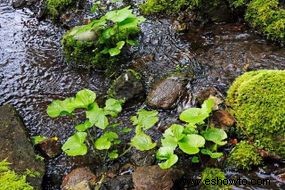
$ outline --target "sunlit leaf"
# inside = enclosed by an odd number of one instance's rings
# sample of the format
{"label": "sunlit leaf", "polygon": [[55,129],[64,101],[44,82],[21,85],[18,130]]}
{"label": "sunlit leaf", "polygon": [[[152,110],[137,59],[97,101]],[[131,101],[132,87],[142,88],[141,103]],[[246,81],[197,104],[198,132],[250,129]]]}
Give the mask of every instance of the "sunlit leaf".
{"label": "sunlit leaf", "polygon": [[101,129],[105,129],[108,125],[109,123],[108,119],[105,115],[105,113],[103,109],[98,107],[98,105],[96,104],[94,104],[92,109],[87,111],[86,114],[86,118],[90,120],[89,121],[97,127]]}
{"label": "sunlit leaf", "polygon": [[159,149],[156,154],[156,157],[158,160],[165,161],[158,164],[159,165],[161,169],[167,169],[174,165],[178,160],[178,157],[175,153],[174,155],[173,149],[172,149],[168,147],[163,147],[159,148]]}
{"label": "sunlit leaf", "polygon": [[88,120],[84,121],[86,122],[80,124],[76,126],[75,127],[76,130],[79,131],[83,132],[92,127],[93,126],[91,122]]}
{"label": "sunlit leaf", "polygon": [[119,113],[122,111],[122,101],[110,98],[110,99],[107,100],[105,104],[104,110],[106,115],[111,115],[112,117],[116,117],[118,114]]}
{"label": "sunlit leaf", "polygon": [[219,145],[221,145],[221,146],[226,144],[228,142],[224,141],[227,137],[227,136],[226,132],[222,129],[214,128],[208,128],[207,130],[202,132],[203,137],[208,141],[211,141]]}
{"label": "sunlit leaf", "polygon": [[156,143],[153,143],[151,137],[148,135],[142,132],[140,133],[135,135],[131,140],[131,145],[135,147],[137,149],[141,151],[144,151],[149,150],[155,147],[156,145]]}
{"label": "sunlit leaf", "polygon": [[62,149],[66,154],[70,156],[74,156],[85,155],[87,152],[87,144],[86,146],[85,142],[87,135],[87,133],[85,132],[78,132],[68,138],[66,142],[63,144]]}

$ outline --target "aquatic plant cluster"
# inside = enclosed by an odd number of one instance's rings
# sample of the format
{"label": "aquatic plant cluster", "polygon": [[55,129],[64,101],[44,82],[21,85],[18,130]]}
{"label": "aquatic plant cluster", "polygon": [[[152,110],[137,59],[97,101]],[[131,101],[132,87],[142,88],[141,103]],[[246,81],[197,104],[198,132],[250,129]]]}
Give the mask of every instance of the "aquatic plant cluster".
{"label": "aquatic plant cluster", "polygon": [[[112,99],[107,99],[104,108],[100,108],[95,101],[96,93],[85,89],[78,92],[75,97],[68,98],[64,100],[55,100],[48,106],[47,111],[48,115],[53,118],[64,115],[70,115],[77,109],[86,109],[86,121],[74,127],[76,130],[75,134],[68,138],[62,147],[62,149],[67,155],[72,156],[85,155],[88,151],[88,141],[92,142],[94,149],[101,150],[109,150],[108,155],[110,159],[116,159],[119,155],[118,150],[115,145],[122,143],[119,138],[118,131],[129,134],[132,130],[128,128],[121,129],[117,123],[110,123],[108,117],[117,117],[122,110],[122,105],[123,101]],[[217,152],[218,146],[222,146],[226,144],[227,135],[224,130],[207,126],[204,122],[210,115],[214,104],[214,100],[208,99],[203,104],[201,108],[190,108],[181,113],[179,118],[186,123],[185,125],[173,124],[165,131],[161,140],[162,145],[158,150],[156,154],[157,159],[163,162],[158,165],[164,169],[169,168],[178,161],[178,157],[174,152],[177,147],[185,153],[189,155],[193,155],[192,160],[193,164],[199,162],[198,152],[207,155],[214,159],[221,157],[224,153]],[[135,134],[131,139],[129,144],[133,147],[141,151],[146,151],[155,148],[157,145],[145,131],[152,128],[159,120],[157,111],[148,111],[144,109],[140,109],[136,116],[132,116],[130,119],[135,127]],[[99,128],[101,136],[95,139],[97,133],[91,135],[91,127],[95,131]]]}
{"label": "aquatic plant cluster", "polygon": [[90,22],[89,24],[75,27],[65,34],[62,40],[62,43],[64,47],[65,56],[69,62],[74,62],[80,64],[95,66],[98,68],[107,68],[111,64],[117,63],[118,59],[116,59],[119,54],[121,54],[121,50],[126,46],[132,46],[137,45],[136,36],[140,30],[139,26],[145,19],[140,16],[135,16],[129,6],[118,10],[109,11],[103,16]]}

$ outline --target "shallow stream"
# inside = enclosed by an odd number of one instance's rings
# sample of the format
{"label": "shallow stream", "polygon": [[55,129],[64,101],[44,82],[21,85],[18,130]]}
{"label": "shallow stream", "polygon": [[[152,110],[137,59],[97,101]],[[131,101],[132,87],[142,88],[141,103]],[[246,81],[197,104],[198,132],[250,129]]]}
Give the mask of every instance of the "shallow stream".
{"label": "shallow stream", "polygon": [[[82,88],[89,88],[104,96],[110,82],[101,71],[92,71],[75,68],[65,63],[62,54],[60,42],[64,29],[54,25],[49,21],[38,21],[29,9],[14,10],[9,2],[4,2],[0,0],[0,105],[11,103],[16,107],[24,121],[30,135],[58,136],[63,143],[72,133],[74,123],[67,118],[52,120],[46,115],[46,107],[52,100],[71,96]],[[189,81],[189,97],[193,97],[201,90],[207,87],[215,87],[225,95],[226,91],[234,78],[246,71],[260,69],[285,69],[285,49],[264,40],[250,31],[242,24],[222,24],[202,29],[192,29],[187,33],[182,35],[175,32],[172,26],[173,21],[169,19],[150,18],[147,22],[142,25],[141,43],[134,53],[128,64],[138,69],[142,73],[147,91],[153,82],[163,77],[166,73],[170,73],[180,68],[190,68],[196,78]],[[47,169],[45,189],[59,189],[58,183],[63,175],[70,171],[76,165],[81,165],[84,161],[69,158],[62,154],[57,158],[47,161]],[[251,173],[238,173],[228,172],[229,176],[240,176],[244,178],[259,178],[272,180],[271,186],[266,188],[260,186],[235,187],[235,189],[280,189],[285,188],[284,184],[275,180],[271,172],[275,169],[280,169],[281,165],[274,163],[265,168],[261,168]],[[177,116],[177,109],[170,111],[160,111],[161,117],[165,120]],[[139,105],[128,108],[122,117],[132,115]],[[182,108],[186,104],[193,104],[191,99],[185,102],[181,102],[178,107]]]}

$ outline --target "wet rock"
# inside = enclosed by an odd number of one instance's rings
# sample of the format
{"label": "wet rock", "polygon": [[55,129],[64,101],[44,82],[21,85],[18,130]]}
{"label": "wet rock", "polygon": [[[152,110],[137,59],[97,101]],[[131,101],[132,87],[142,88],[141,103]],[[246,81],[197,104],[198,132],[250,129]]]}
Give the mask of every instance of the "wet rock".
{"label": "wet rock", "polygon": [[26,5],[29,6],[37,2],[37,0],[13,0],[12,2],[12,6],[15,8],[20,8]]}
{"label": "wet rock", "polygon": [[108,95],[117,99],[123,99],[126,101],[128,101],[134,98],[136,98],[140,97],[144,95],[144,90],[142,82],[139,74],[133,70],[129,69],[124,73],[119,76],[113,83],[108,91]]}
{"label": "wet rock", "polygon": [[137,166],[149,166],[153,164],[154,164],[155,160],[155,150],[145,151],[141,151],[135,150],[132,155],[131,158],[132,165],[133,164]]}
{"label": "wet rock", "polygon": [[158,167],[160,166],[155,165],[154,166],[140,167],[136,169],[136,170],[133,174],[133,181],[135,190],[148,190],[152,189],[159,190],[170,190],[173,186],[175,180],[179,179],[183,174],[183,172],[178,170],[174,169],[163,170]]}
{"label": "wet rock", "polygon": [[36,160],[36,155],[33,148],[32,144],[27,136],[26,129],[14,107],[10,105],[5,105],[0,107],[0,160],[7,159],[11,163],[10,167],[18,173],[24,173],[28,169],[35,172],[39,172],[39,175],[35,177],[30,177],[26,180],[36,189],[40,189],[45,168],[43,161]]}
{"label": "wet rock", "polygon": [[24,6],[26,4],[26,0],[13,0],[12,2],[12,6],[15,8],[19,8]]}
{"label": "wet rock", "polygon": [[108,178],[104,183],[101,188],[103,190],[131,190],[133,189],[132,176],[130,175],[120,175],[113,178]]}
{"label": "wet rock", "polygon": [[213,113],[212,120],[214,124],[220,127],[229,127],[234,125],[235,121],[235,119],[231,114],[224,110],[219,110],[214,112]]}
{"label": "wet rock", "polygon": [[166,109],[173,108],[176,104],[177,100],[184,94],[185,90],[185,84],[183,80],[181,78],[177,77],[169,77],[167,78],[162,80],[155,84],[151,91],[149,93],[147,97],[147,104],[152,107]]}
{"label": "wet rock", "polygon": [[224,99],[223,96],[219,90],[218,90],[214,87],[206,87],[208,88],[204,89],[197,94],[195,99],[195,103],[196,105],[200,105],[207,99],[211,96],[214,97],[221,99],[221,100]]}
{"label": "wet rock", "polygon": [[82,168],[77,168],[73,170],[67,175],[64,178],[62,182],[61,189],[64,190],[89,190],[94,186],[96,181],[96,177],[92,171],[88,168],[86,167],[80,167]]}
{"label": "wet rock", "polygon": [[274,172],[273,177],[277,180],[285,184],[285,168],[283,168]]}
{"label": "wet rock", "polygon": [[45,156],[49,158],[53,158],[59,155],[59,153],[60,155],[62,151],[61,149],[61,145],[59,141],[58,143],[58,139],[54,137],[55,138],[50,138],[45,140],[37,145],[37,146],[44,155]]}

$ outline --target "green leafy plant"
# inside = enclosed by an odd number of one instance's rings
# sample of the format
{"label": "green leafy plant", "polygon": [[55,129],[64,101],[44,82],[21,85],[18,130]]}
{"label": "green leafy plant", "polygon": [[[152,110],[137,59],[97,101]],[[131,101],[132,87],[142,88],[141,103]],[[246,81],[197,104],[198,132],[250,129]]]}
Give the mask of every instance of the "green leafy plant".
{"label": "green leafy plant", "polygon": [[[105,103],[105,107],[101,108],[96,102],[96,93],[88,89],[84,89],[76,93],[75,97],[67,98],[63,100],[55,100],[47,107],[47,112],[50,117],[55,118],[64,115],[70,115],[77,109],[85,109],[86,121],[76,126],[75,127],[76,132],[63,144],[62,149],[67,155],[72,156],[84,155],[88,153],[88,148],[87,143],[89,139],[92,142],[94,149],[101,150],[109,150],[112,152],[111,157],[113,158],[115,157],[114,150],[110,150],[112,146],[121,143],[118,139],[118,134],[114,131],[112,131],[116,125],[110,123],[109,119],[118,115],[122,110],[122,101],[114,99],[108,99]],[[90,134],[91,128],[95,134],[96,137],[96,128],[102,131],[102,135],[95,140],[93,138]]]}
{"label": "green leafy plant", "polygon": [[157,143],[153,143],[151,137],[144,132],[149,129],[155,125],[158,121],[158,112],[156,111],[148,111],[144,109],[142,109],[138,111],[137,116],[133,116],[132,115],[131,120],[136,127],[135,131],[135,135],[131,140],[131,145],[135,147],[137,149],[141,151],[144,151],[149,150],[155,147]]}
{"label": "green leafy plant", "polygon": [[[163,169],[169,168],[173,165],[178,161],[178,157],[175,153],[177,148],[183,152],[189,155],[193,155],[192,160],[193,163],[198,163],[200,158],[196,155],[200,152],[203,154],[208,155],[212,158],[220,158],[223,154],[217,151],[218,146],[226,145],[225,139],[227,138],[227,134],[221,129],[207,127],[204,131],[201,127],[205,124],[204,120],[208,118],[211,112],[214,105],[214,100],[208,99],[203,103],[201,108],[190,108],[186,110],[181,113],[179,118],[186,123],[185,125],[173,124],[165,131],[161,140],[162,147],[157,151],[156,158],[162,162],[158,165]],[[206,142],[211,145],[206,146]],[[199,130],[198,127],[202,129]]]}
{"label": "green leafy plant", "polygon": [[121,54],[122,49],[126,46],[132,46],[137,44],[136,37],[140,30],[140,25],[145,19],[142,17],[137,16],[133,14],[129,6],[124,8],[107,12],[105,15],[98,19],[91,21],[89,24],[75,27],[65,34],[63,38],[62,43],[67,60],[71,62],[80,63],[85,63],[85,64],[102,68],[106,68],[108,64],[114,63],[117,61],[116,57]]}

